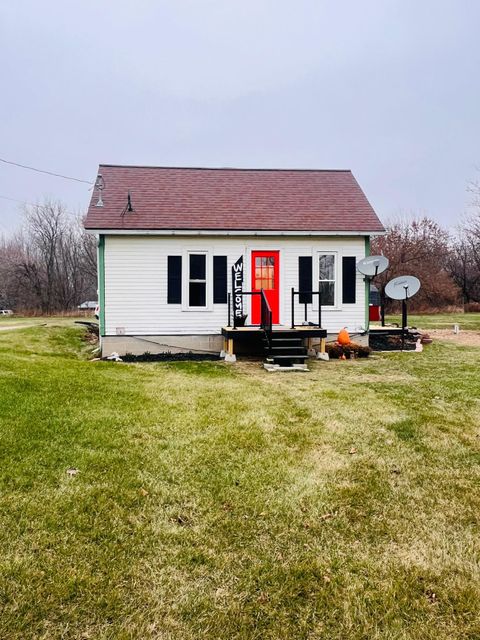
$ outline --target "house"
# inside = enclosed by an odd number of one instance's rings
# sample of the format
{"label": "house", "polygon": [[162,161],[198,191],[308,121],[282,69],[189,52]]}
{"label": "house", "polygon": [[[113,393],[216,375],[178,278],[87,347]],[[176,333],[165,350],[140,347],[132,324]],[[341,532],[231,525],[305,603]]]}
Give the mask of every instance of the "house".
{"label": "house", "polygon": [[181,168],[101,165],[84,226],[98,237],[98,279],[102,352],[135,353],[183,350],[218,352],[227,348],[228,355],[261,337],[263,343],[278,339],[278,354],[288,341],[296,347],[310,346],[345,327],[359,339],[368,340],[368,285],[356,268],[357,261],[369,254],[370,236],[384,233],[384,228],[350,170],[282,170]]}

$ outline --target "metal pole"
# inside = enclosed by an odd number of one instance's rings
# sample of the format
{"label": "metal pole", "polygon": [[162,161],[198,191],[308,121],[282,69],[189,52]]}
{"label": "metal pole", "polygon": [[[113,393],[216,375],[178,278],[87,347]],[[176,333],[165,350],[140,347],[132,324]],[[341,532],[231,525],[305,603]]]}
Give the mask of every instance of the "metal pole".
{"label": "metal pole", "polygon": [[403,301],[402,299],[402,351],[404,350],[405,344],[405,332],[407,324],[407,302],[405,298]]}
{"label": "metal pole", "polygon": [[293,286],[291,289],[291,328],[293,329],[295,328],[294,317],[294,296],[295,294]]}
{"label": "metal pole", "polygon": [[385,287],[381,286],[380,293],[380,300],[381,326],[384,327],[385,325],[385,297],[384,288]]}

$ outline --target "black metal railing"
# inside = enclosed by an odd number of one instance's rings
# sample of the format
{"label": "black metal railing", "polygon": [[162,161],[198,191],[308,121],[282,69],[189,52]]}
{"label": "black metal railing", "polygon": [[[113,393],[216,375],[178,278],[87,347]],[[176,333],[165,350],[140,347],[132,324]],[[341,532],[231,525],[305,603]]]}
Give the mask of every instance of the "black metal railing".
{"label": "black metal railing", "polygon": [[272,311],[265,293],[264,289],[261,289],[260,293],[261,297],[261,328],[271,333],[272,329]]}
{"label": "black metal railing", "polygon": [[261,296],[261,327],[264,331],[265,337],[267,344],[268,352],[270,355],[271,347],[272,325],[272,312],[264,290],[262,288],[260,292]]}
{"label": "black metal railing", "polygon": [[[310,302],[304,300],[304,324],[312,324],[321,328],[322,324],[321,323],[322,319],[321,312],[321,291],[295,291],[292,286],[291,293],[291,328],[294,329],[296,325],[295,324],[295,296],[310,296]],[[312,300],[314,295],[318,295],[318,324],[310,323],[308,321],[308,304],[312,304]]]}
{"label": "black metal railing", "polygon": [[240,326],[259,326],[266,331],[272,332],[272,312],[266,296],[265,292],[262,288],[260,291],[244,291],[241,293],[235,295],[248,296],[260,296],[260,301],[261,305],[260,310],[260,325],[247,325],[244,320],[246,316],[242,316],[240,322],[235,315],[235,313],[232,314],[232,294],[229,292],[227,296],[228,318],[228,327],[232,326],[235,329]]}

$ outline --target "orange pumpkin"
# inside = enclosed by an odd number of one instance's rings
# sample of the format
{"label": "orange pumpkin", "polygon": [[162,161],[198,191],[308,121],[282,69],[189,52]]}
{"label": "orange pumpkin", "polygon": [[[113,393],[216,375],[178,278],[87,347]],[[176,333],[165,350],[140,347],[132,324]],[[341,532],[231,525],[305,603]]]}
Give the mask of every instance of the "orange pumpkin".
{"label": "orange pumpkin", "polygon": [[340,345],[345,346],[351,344],[351,342],[349,334],[345,326],[339,333],[337,339],[337,341]]}

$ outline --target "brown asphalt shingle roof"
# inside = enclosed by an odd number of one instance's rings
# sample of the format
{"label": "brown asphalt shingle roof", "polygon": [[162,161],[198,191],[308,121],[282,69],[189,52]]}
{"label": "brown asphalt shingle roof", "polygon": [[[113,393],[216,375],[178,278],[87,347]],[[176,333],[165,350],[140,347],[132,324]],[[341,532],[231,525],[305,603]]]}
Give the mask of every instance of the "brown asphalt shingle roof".
{"label": "brown asphalt shingle roof", "polygon": [[[160,230],[164,229],[205,230],[228,230],[380,232],[384,230],[380,221],[351,172],[346,170],[282,170],[175,168],[99,165],[99,171],[105,183],[102,195],[104,206],[97,208],[98,190],[94,188],[85,226],[90,229]],[[126,207],[129,190],[134,211],[122,214]]]}

